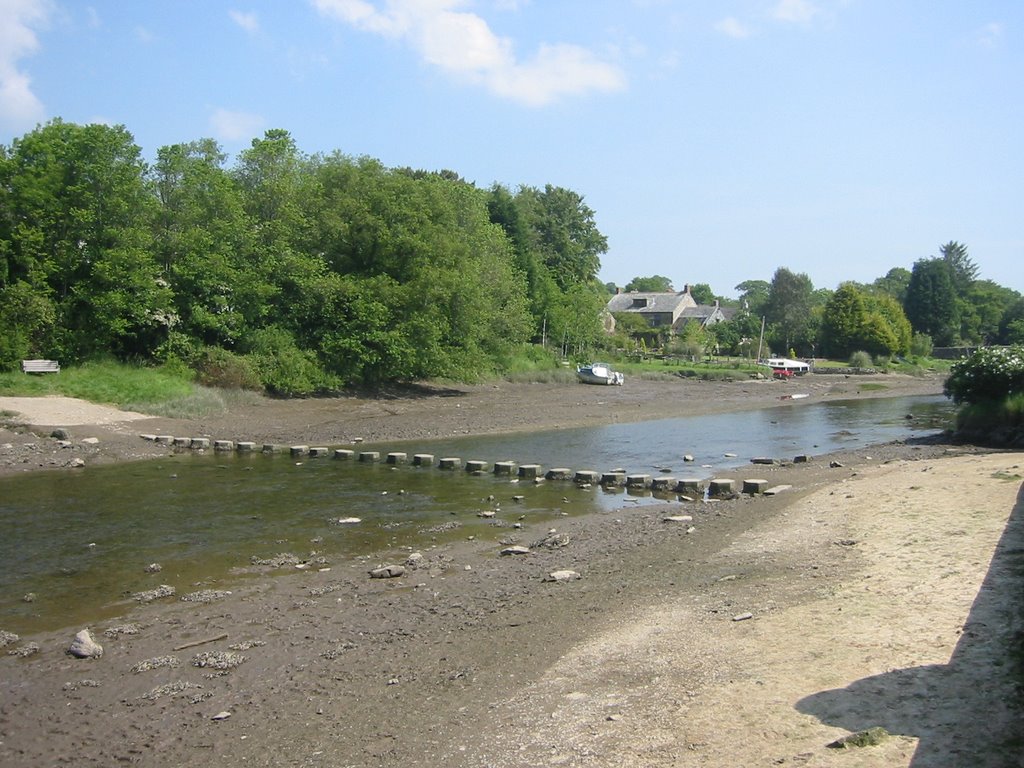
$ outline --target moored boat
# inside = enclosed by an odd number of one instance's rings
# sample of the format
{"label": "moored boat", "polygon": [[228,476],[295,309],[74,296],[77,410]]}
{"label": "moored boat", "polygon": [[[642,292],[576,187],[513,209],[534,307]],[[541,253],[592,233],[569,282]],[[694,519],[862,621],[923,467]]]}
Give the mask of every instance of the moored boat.
{"label": "moored boat", "polygon": [[606,385],[622,385],[624,382],[624,375],[620,372],[614,371],[609,364],[605,363],[594,362],[588,365],[582,365],[577,367],[577,375],[579,380],[584,383]]}
{"label": "moored boat", "polygon": [[764,364],[771,368],[776,378],[787,378],[796,375],[802,375],[810,372],[810,365],[806,362],[784,358],[769,358]]}

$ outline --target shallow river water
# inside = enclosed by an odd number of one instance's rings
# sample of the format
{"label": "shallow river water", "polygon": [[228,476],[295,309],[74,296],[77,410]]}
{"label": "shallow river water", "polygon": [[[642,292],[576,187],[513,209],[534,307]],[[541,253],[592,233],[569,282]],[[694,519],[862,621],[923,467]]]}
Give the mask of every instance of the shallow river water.
{"label": "shallow river water", "polygon": [[[22,633],[59,628],[123,613],[133,593],[170,583],[180,594],[245,578],[252,558],[271,558],[286,552],[307,560],[322,555],[330,562],[389,555],[474,535],[495,536],[493,521],[478,516],[479,511],[498,509],[497,519],[510,523],[523,515],[533,522],[619,507],[625,499],[641,504],[651,501],[650,492],[578,488],[570,482],[511,483],[509,478],[432,468],[272,455],[178,455],[164,459],[70,471],[36,473],[0,480],[0,629]],[[939,397],[876,399],[812,404],[799,401],[766,410],[590,428],[361,447],[357,450],[400,451],[491,462],[510,461],[568,468],[706,478],[749,465],[752,457],[786,458],[862,447],[944,429],[953,413],[948,401]],[[163,569],[157,574],[146,573],[145,566],[156,561]],[[361,518],[359,524],[338,524],[345,517]]]}

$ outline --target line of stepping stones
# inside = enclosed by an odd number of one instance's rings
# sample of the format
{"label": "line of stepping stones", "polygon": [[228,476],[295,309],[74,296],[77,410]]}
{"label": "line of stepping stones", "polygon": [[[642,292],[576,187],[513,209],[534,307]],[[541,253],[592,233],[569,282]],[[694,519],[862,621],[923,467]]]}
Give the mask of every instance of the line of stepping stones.
{"label": "line of stepping stones", "polygon": [[[540,464],[518,464],[512,461],[494,461],[491,472],[498,476],[515,476],[521,479],[538,481],[542,478],[549,480],[572,481],[579,485],[634,488],[677,493],[692,499],[703,498],[706,490],[708,498],[729,498],[736,495],[735,480],[730,478],[696,479],[679,479],[669,476],[652,476],[648,474],[630,474],[622,470],[603,472],[554,468],[544,471]],[[337,460],[377,463],[383,459],[380,451],[294,445],[264,444],[258,449],[256,442],[222,440],[142,434],[143,439],[181,449],[204,451],[212,448],[216,452],[279,454],[287,453],[294,457],[332,457]],[[464,467],[467,472],[480,475],[488,471],[489,462],[476,460],[464,461],[457,457],[436,458],[436,466],[442,470],[454,471]],[[787,485],[770,486],[767,479],[743,479],[740,493],[752,495],[773,495],[792,487]],[[391,466],[411,463],[408,453],[395,451],[384,454],[384,461]],[[434,454],[416,453],[410,458],[413,466],[435,466]],[[779,464],[778,459],[756,458],[750,461],[755,464]],[[808,462],[809,456],[796,456],[793,463]]]}

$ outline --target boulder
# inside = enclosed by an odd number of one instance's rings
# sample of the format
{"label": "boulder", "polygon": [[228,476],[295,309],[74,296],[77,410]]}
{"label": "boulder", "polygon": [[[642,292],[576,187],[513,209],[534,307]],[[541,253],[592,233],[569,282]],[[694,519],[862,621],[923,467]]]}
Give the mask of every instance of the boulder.
{"label": "boulder", "polygon": [[74,639],[69,647],[67,653],[77,658],[100,658],[103,654],[103,647],[95,641],[88,629],[83,629],[75,635]]}

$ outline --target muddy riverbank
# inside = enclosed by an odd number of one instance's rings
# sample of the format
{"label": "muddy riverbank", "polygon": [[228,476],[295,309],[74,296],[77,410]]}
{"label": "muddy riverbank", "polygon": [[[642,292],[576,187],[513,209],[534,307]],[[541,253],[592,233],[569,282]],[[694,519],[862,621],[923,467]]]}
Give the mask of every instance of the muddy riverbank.
{"label": "muddy riverbank", "polygon": [[[413,553],[398,549],[347,562],[266,564],[232,584],[167,582],[176,593],[146,604],[126,602],[124,616],[88,627],[105,650],[99,659],[75,659],[64,653],[78,627],[9,642],[0,658],[0,764],[14,766],[85,764],[264,766],[456,766],[1015,765],[1021,715],[1006,671],[1010,641],[1023,627],[1019,599],[1024,579],[1011,554],[1021,548],[1021,455],[980,451],[928,439],[756,469],[774,485],[793,486],[777,496],[624,508],[539,527],[496,525],[493,534]],[[47,427],[99,438],[85,461],[114,461],[166,450],[138,438],[141,431],[263,442],[342,444],[358,437],[374,441],[533,429],[764,407],[797,390],[817,399],[937,392],[941,382],[885,379],[882,391],[852,380],[723,384],[641,382],[621,388],[544,385],[429,391],[403,398],[258,403],[241,412],[192,423],[145,419],[89,424],[64,414],[24,414],[0,442],[23,439],[47,446],[7,471],[52,465]],[[893,734],[877,746],[845,753],[825,746],[838,737],[874,724]],[[370,569],[401,563],[405,576],[370,579]],[[556,570],[574,570],[580,578],[551,580]],[[512,545],[529,547],[528,555],[500,555]]]}

